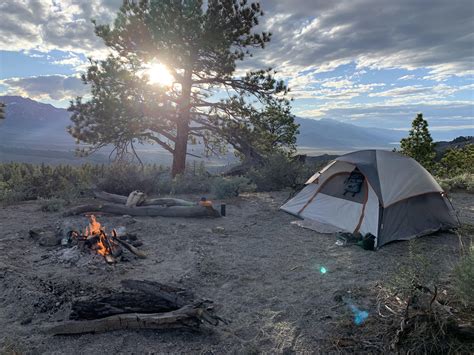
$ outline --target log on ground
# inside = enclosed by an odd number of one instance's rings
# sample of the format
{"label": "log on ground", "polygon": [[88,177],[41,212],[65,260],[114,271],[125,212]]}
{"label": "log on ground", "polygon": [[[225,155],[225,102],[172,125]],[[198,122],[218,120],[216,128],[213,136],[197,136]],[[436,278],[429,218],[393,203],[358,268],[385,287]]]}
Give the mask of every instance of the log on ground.
{"label": "log on ground", "polygon": [[[152,206],[156,205],[175,206],[191,206],[196,205],[192,202],[181,199],[171,198],[148,198],[138,206]],[[96,198],[109,202],[125,205],[127,201],[127,197],[121,195],[113,194],[102,191],[93,191]]]}
{"label": "log on ground", "polygon": [[68,318],[76,320],[86,319],[88,320],[102,318],[114,315],[126,313],[156,313],[173,311],[195,302],[194,295],[190,292],[181,288],[152,281],[136,280],[121,280],[121,286],[126,290],[108,290],[97,293],[92,296],[85,296],[76,298],[72,303],[70,317]]}
{"label": "log on ground", "polygon": [[100,212],[120,215],[143,216],[149,216],[153,217],[157,216],[170,217],[218,217],[220,216],[219,212],[211,207],[206,207],[197,205],[191,206],[174,206],[170,207],[154,206],[126,207],[125,205],[113,204],[97,204],[95,205],[82,205],[70,209],[63,214],[65,216],[77,215],[89,212]]}
{"label": "log on ground", "polygon": [[137,329],[166,329],[189,328],[198,328],[203,320],[207,320],[202,315],[207,312],[205,309],[191,305],[187,305],[177,310],[169,312],[161,313],[144,314],[138,313],[131,313],[116,315],[104,318],[85,321],[73,321],[63,322],[46,330],[47,333],[55,335],[66,335],[103,332],[116,330]]}

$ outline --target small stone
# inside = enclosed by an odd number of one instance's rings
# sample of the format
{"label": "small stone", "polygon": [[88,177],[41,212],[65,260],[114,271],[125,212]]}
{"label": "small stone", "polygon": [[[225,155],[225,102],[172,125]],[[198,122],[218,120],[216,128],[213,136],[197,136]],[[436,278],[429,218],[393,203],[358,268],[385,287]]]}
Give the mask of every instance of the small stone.
{"label": "small stone", "polygon": [[187,226],[188,225],[181,223],[177,225],[178,229],[183,229],[187,227]]}
{"label": "small stone", "polygon": [[55,305],[56,307],[60,306],[60,302],[56,302]]}
{"label": "small stone", "polygon": [[32,322],[33,318],[31,317],[27,317],[23,319],[20,323],[22,325],[30,324]]}
{"label": "small stone", "polygon": [[224,234],[225,232],[225,228],[220,226],[219,226],[212,228],[212,232],[218,234]]}

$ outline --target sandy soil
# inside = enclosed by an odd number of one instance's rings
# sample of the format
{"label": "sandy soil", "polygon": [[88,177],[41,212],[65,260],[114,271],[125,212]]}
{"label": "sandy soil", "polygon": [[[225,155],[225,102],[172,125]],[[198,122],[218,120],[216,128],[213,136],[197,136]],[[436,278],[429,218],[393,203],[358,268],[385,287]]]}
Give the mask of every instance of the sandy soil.
{"label": "sandy soil", "polygon": [[[350,297],[356,306],[369,312],[368,322],[360,327],[369,326],[374,309],[375,285],[389,278],[408,257],[408,242],[391,243],[376,252],[366,251],[356,246],[342,247],[335,245],[335,235],[324,235],[289,224],[296,218],[277,210],[289,195],[285,193],[248,194],[227,202],[227,217],[216,219],[144,218],[126,219],[120,216],[99,218],[107,226],[120,226],[127,222],[127,231],[136,233],[144,244],[141,248],[150,256],[143,260],[135,259],[112,266],[106,265],[101,258],[86,258],[77,262],[61,262],[62,247],[43,247],[28,236],[29,228],[52,227],[64,220],[59,213],[40,212],[38,203],[24,203],[0,209],[0,349],[31,353],[61,354],[176,353],[218,354],[227,353],[292,353],[325,351],[329,348],[338,322],[353,319],[349,307],[341,301],[341,294]],[[125,278],[144,279],[176,284],[191,290],[198,296],[213,300],[218,308],[217,313],[232,323],[214,328],[204,327],[201,332],[116,331],[108,333],[77,336],[48,336],[41,333],[45,326],[67,318],[71,298],[91,294],[99,287],[115,287]],[[454,234],[442,233],[418,239],[419,250],[433,261],[433,267],[449,278],[449,273],[458,256],[458,237]],[[473,194],[453,194],[453,200],[463,222],[474,224]],[[72,223],[85,224],[85,217],[68,218]],[[214,227],[224,227],[224,233],[211,232]],[[328,271],[321,273],[321,266]]]}

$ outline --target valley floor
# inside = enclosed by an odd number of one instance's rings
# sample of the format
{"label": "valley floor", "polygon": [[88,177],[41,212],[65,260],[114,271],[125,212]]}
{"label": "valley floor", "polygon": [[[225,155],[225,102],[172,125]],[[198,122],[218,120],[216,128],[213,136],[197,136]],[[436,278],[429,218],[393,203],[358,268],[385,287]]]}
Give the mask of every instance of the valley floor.
{"label": "valley floor", "polygon": [[[59,257],[62,247],[41,247],[27,235],[31,228],[53,227],[64,220],[60,213],[41,212],[37,202],[24,203],[0,209],[0,350],[44,354],[193,353],[200,354],[322,352],[334,349],[335,339],[344,335],[340,324],[352,321],[353,317],[349,305],[340,299],[350,299],[353,304],[370,314],[365,323],[352,327],[351,332],[374,324],[377,285],[390,279],[401,264],[408,260],[409,242],[398,242],[387,245],[376,252],[366,251],[356,246],[343,247],[336,245],[334,235],[324,235],[289,224],[296,218],[277,210],[289,194],[280,192],[246,195],[227,201],[227,217],[215,219],[149,218],[99,217],[106,226],[121,226],[127,221],[127,230],[138,235],[144,245],[140,248],[148,254],[148,259],[135,259],[109,267],[100,258],[84,262],[66,262]],[[43,327],[67,317],[71,297],[92,294],[97,287],[117,287],[121,279],[143,279],[175,284],[193,291],[197,296],[213,300],[217,306],[217,314],[231,323],[214,328],[204,326],[202,332],[119,331],[78,336],[50,336],[42,333]],[[449,283],[449,274],[459,255],[458,237],[451,233],[440,233],[417,240],[420,252],[431,260],[433,268],[440,272],[444,282]],[[474,224],[473,194],[453,194],[452,198],[463,222]],[[85,223],[85,217],[69,217],[72,223]],[[223,226],[217,233],[211,230]]]}

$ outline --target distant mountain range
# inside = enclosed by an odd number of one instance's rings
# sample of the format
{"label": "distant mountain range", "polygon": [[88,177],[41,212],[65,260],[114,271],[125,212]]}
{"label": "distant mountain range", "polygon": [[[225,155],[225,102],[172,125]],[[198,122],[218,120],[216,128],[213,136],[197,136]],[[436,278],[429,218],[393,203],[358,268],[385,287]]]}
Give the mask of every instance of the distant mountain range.
{"label": "distant mountain range", "polygon": [[[66,132],[66,127],[71,124],[70,119],[71,113],[64,109],[18,96],[0,96],[0,101],[6,104],[6,114],[7,118],[0,123],[0,161],[18,160],[23,161],[43,161],[50,162],[46,158],[51,155],[58,157],[61,161],[67,162],[71,159],[79,160],[74,155],[75,144],[74,139]],[[362,127],[329,119],[315,120],[311,119],[297,118],[296,122],[300,124],[300,133],[297,140],[298,147],[303,151],[316,153],[331,152],[341,152],[366,148],[391,148],[408,132],[370,127]],[[147,146],[141,149],[144,153],[153,151],[153,157],[157,154],[161,157],[159,163],[169,163],[169,155],[161,149]],[[107,160],[107,156],[98,154],[93,160],[98,161]],[[30,160],[31,156],[36,157]],[[192,152],[196,154],[196,149]]]}

